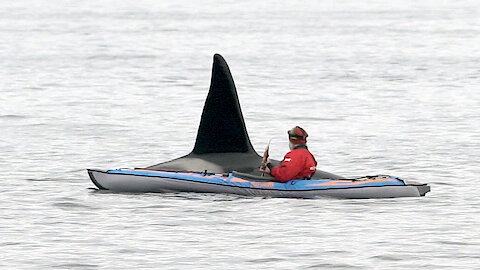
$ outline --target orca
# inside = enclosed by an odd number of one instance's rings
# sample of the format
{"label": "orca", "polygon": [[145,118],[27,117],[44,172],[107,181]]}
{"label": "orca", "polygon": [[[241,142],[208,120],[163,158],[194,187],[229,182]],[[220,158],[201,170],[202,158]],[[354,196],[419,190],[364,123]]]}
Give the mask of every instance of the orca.
{"label": "orca", "polygon": [[[224,58],[216,53],[213,58],[211,81],[208,95],[205,102],[193,150],[188,154],[182,157],[150,166],[142,169],[158,171],[183,171],[217,173],[228,173],[233,171],[260,176],[259,167],[262,158],[254,149],[249,138],[234,81],[229,68]],[[343,179],[344,177],[318,170],[314,177],[326,179]],[[281,162],[272,159],[272,164],[277,165]]]}

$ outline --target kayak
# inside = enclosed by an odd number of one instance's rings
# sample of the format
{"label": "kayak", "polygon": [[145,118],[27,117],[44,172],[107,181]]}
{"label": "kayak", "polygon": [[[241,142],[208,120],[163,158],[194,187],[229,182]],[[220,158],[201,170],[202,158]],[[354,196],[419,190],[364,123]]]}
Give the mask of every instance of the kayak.
{"label": "kayak", "polygon": [[[236,89],[229,67],[221,55],[215,54],[213,63],[210,87],[202,113],[194,147],[190,153],[181,157],[142,168],[109,170],[87,169],[90,179],[99,189],[117,192],[192,192],[223,193],[253,196],[309,198],[323,196],[341,198],[371,198],[416,197],[423,196],[430,191],[429,185],[410,181],[406,181],[392,176],[384,175],[371,176],[351,179],[332,173],[317,169],[315,173],[310,180],[296,179],[284,183],[276,182],[269,176],[265,177],[260,174],[259,167],[263,158],[256,152],[251,143],[247,132]],[[272,165],[277,166],[281,161],[271,160]]]}
{"label": "kayak", "polygon": [[249,196],[304,198],[329,197],[351,199],[409,197],[417,197],[424,196],[430,189],[428,185],[415,182],[408,182],[392,176],[384,175],[371,176],[352,179],[315,179],[305,180],[301,179],[293,180],[284,183],[276,182],[270,177],[260,177],[237,172],[233,172],[226,174],[214,174],[198,172],[177,172],[124,169],[117,169],[108,171],[94,170],[88,170],[90,178],[99,189],[117,192],[155,192],[159,193],[176,192],[224,193]]}

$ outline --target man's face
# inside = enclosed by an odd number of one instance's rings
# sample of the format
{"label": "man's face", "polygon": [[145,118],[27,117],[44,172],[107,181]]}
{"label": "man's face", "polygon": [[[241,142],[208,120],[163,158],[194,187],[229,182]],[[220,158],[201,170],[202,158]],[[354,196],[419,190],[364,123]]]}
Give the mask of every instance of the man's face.
{"label": "man's face", "polygon": [[290,150],[293,150],[295,146],[295,144],[293,144],[290,140],[289,142],[289,146]]}

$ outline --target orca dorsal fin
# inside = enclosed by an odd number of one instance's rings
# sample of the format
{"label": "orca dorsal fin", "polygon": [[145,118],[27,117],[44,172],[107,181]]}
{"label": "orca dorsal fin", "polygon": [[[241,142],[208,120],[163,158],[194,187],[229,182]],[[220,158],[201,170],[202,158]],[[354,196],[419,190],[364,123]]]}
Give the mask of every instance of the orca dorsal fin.
{"label": "orca dorsal fin", "polygon": [[250,141],[241,110],[235,85],[229,68],[223,57],[216,53],[213,58],[213,63],[211,81],[209,92],[204,106],[194,148],[191,153],[195,154],[222,153],[233,152],[252,153],[256,153]]}

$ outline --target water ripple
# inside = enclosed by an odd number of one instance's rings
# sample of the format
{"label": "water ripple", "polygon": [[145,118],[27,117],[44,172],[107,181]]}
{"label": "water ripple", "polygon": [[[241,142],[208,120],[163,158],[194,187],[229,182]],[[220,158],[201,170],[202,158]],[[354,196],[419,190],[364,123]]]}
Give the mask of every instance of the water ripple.
{"label": "water ripple", "polygon": [[[423,1],[403,0],[368,2],[348,0],[335,4],[312,0],[297,2],[250,1],[247,5],[241,1],[147,1],[66,1],[62,6],[52,1],[3,1],[0,11],[0,59],[0,158],[2,191],[0,228],[2,253],[1,269],[329,269],[477,269],[479,256],[478,175],[480,100],[478,5],[477,1]],[[349,177],[385,173],[409,180],[427,182],[433,187],[426,197],[361,200],[253,198],[243,196],[193,193],[171,194],[114,193],[95,189],[84,168],[141,167],[176,158],[191,151],[209,85],[212,53],[223,53],[234,76],[249,135],[255,148],[261,151],[272,138],[271,157],[280,160],[289,149],[285,131],[298,124],[309,132],[309,145],[321,169]]]}

